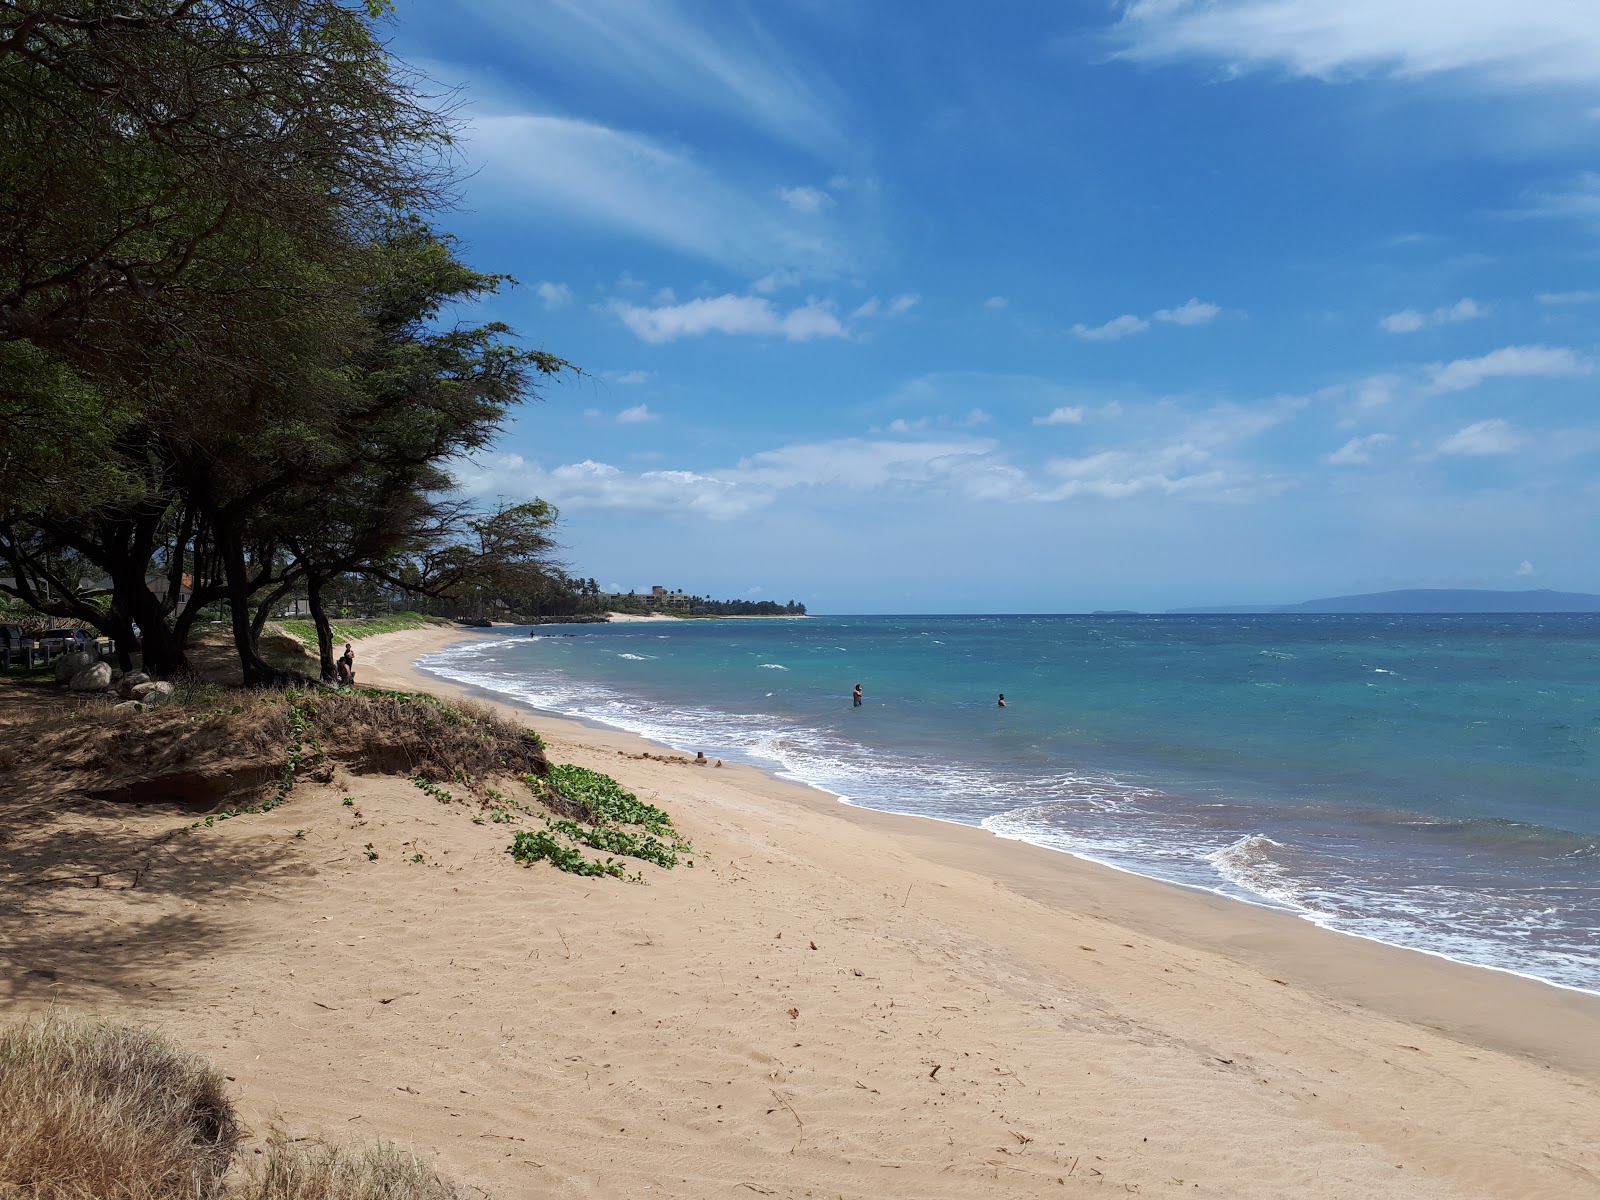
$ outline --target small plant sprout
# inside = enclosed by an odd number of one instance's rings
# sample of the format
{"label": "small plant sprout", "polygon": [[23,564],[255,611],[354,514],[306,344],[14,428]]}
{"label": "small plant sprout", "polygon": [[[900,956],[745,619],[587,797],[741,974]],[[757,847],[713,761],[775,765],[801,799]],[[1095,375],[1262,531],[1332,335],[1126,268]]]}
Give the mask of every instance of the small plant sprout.
{"label": "small plant sprout", "polygon": [[346,807],[353,807],[355,803],[354,797],[347,796],[342,799],[342,805]]}
{"label": "small plant sprout", "polygon": [[378,853],[374,848],[372,843],[367,843],[364,848],[365,856],[370,861],[378,859]]}
{"label": "small plant sprout", "polygon": [[424,856],[420,853],[414,853],[412,856],[410,861],[414,863],[419,863],[423,862]]}

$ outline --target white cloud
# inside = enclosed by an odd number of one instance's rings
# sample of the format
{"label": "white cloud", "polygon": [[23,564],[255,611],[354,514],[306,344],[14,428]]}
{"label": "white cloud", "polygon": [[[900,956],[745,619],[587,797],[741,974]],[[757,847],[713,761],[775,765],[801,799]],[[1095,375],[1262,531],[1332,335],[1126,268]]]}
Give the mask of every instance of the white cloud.
{"label": "white cloud", "polygon": [[1536,297],[1539,303],[1552,306],[1560,306],[1592,303],[1600,300],[1600,291],[1574,291],[1550,293],[1540,293]]}
{"label": "white cloud", "polygon": [[618,413],[616,419],[618,423],[641,423],[659,420],[659,415],[650,411],[646,403],[624,409]]}
{"label": "white cloud", "polygon": [[1159,309],[1155,314],[1156,320],[1187,326],[1209,323],[1222,312],[1219,306],[1192,298],[1174,309]]}
{"label": "white cloud", "polygon": [[1552,191],[1540,191],[1529,194],[1529,204],[1517,214],[1524,217],[1539,217],[1575,220],[1591,224],[1600,222],[1600,171],[1581,171],[1566,187]]}
{"label": "white cloud", "polygon": [[1182,326],[1195,326],[1209,323],[1222,313],[1219,305],[1192,298],[1182,304],[1170,309],[1158,309],[1150,319],[1131,314],[1124,314],[1096,327],[1076,323],[1070,331],[1079,339],[1097,341],[1114,341],[1150,330],[1152,320]]}
{"label": "white cloud", "polygon": [[1124,314],[1095,327],[1088,327],[1080,323],[1073,326],[1071,330],[1073,335],[1083,340],[1098,341],[1116,341],[1146,331],[1150,326],[1148,321],[1130,314]]}
{"label": "white cloud", "polygon": [[1378,322],[1379,326],[1388,332],[1397,334],[1415,332],[1430,327],[1482,318],[1489,315],[1489,308],[1470,298],[1463,298],[1452,305],[1439,308],[1426,313],[1408,309],[1385,316]]}
{"label": "white cloud", "polygon": [[636,336],[651,344],[662,344],[684,337],[718,333],[781,337],[793,341],[849,336],[846,328],[827,304],[813,301],[784,313],[764,297],[728,295],[692,300],[681,304],[646,307],[614,299],[608,306]]}
{"label": "white cloud", "polygon": [[1593,364],[1564,348],[1529,345],[1504,347],[1477,358],[1457,360],[1428,368],[1431,379],[1427,391],[1432,394],[1443,394],[1469,389],[1490,378],[1509,377],[1536,377],[1551,378],[1584,376],[1593,373]]}
{"label": "white cloud", "polygon": [[650,377],[650,372],[639,370],[631,370],[629,371],[611,371],[603,372],[603,378],[610,382],[622,385],[639,385],[647,382]]}
{"label": "white cloud", "polygon": [[1268,68],[1329,80],[1374,76],[1417,78],[1446,73],[1477,78],[1497,87],[1564,85],[1590,89],[1600,74],[1600,21],[1586,0],[1279,0],[1131,0],[1116,30],[1128,43],[1125,55],[1144,61],[1199,59],[1218,62],[1237,72]]}
{"label": "white cloud", "polygon": [[1326,462],[1335,465],[1361,465],[1369,462],[1373,451],[1387,444],[1393,440],[1391,435],[1379,433],[1351,439],[1327,457]]}
{"label": "white cloud", "polygon": [[1494,418],[1473,423],[1442,440],[1437,447],[1437,454],[1451,456],[1487,456],[1511,453],[1521,445],[1522,439],[1504,419]]}
{"label": "white cloud", "polygon": [[885,304],[875,295],[862,302],[850,315],[852,320],[868,319],[881,315],[888,317],[903,316],[920,303],[920,296],[914,293],[906,293],[895,297]]}
{"label": "white cloud", "polygon": [[891,422],[887,428],[888,432],[902,435],[921,431],[927,427],[929,421],[925,418],[913,420],[897,418]]}
{"label": "white cloud", "polygon": [[607,88],[635,92],[654,106],[688,105],[720,114],[786,142],[824,151],[842,147],[836,94],[823,70],[815,63],[800,61],[760,26],[754,13],[744,13],[739,20],[723,19],[719,13],[694,14],[676,0],[484,0],[496,28],[519,40],[524,55],[541,57],[544,77],[581,65],[583,77],[604,79]]}
{"label": "white cloud", "polygon": [[1046,415],[1034,418],[1032,423],[1036,425],[1050,425],[1081,424],[1085,416],[1085,408],[1081,406],[1062,406],[1056,408]]}
{"label": "white cloud", "polygon": [[569,286],[563,283],[543,281],[536,286],[536,291],[545,309],[552,310],[563,308],[572,301],[572,292]]}
{"label": "white cloud", "polygon": [[822,216],[800,220],[787,206],[767,195],[752,195],[727,184],[692,155],[639,134],[581,120],[526,112],[477,116],[465,134],[469,157],[483,162],[473,188],[474,203],[556,215],[575,224],[617,232],[733,268],[827,274],[839,268],[848,256]]}
{"label": "white cloud", "polygon": [[1429,321],[1423,314],[1413,309],[1406,309],[1381,318],[1378,325],[1389,333],[1406,333],[1419,331],[1427,327]]}
{"label": "white cloud", "polygon": [[997,295],[988,298],[983,302],[986,309],[998,311],[1006,309],[1009,304],[1008,297]]}
{"label": "white cloud", "polygon": [[1513,575],[1519,577],[1526,577],[1535,574],[1535,569],[1531,561],[1524,559],[1514,571]]}
{"label": "white cloud", "polygon": [[775,270],[754,281],[751,286],[753,291],[765,295],[769,295],[781,290],[797,286],[804,281],[804,277],[799,271]]}
{"label": "white cloud", "polygon": [[832,205],[834,199],[824,190],[808,186],[779,189],[778,195],[795,211],[804,214],[815,214]]}
{"label": "white cloud", "polygon": [[1171,439],[1153,444],[1105,449],[1081,456],[1056,458],[1033,470],[1013,463],[994,439],[966,437],[929,438],[916,435],[926,422],[902,419],[890,428],[902,436],[838,440],[792,445],[752,455],[729,467],[707,470],[627,470],[592,459],[548,470],[516,454],[485,455],[457,465],[458,484],[470,495],[541,496],[563,507],[694,513],[719,519],[738,518],[803,492],[828,502],[869,493],[893,499],[941,495],[977,503],[1056,503],[1082,499],[1121,500],[1146,494],[1227,501],[1282,489],[1279,481],[1259,476],[1228,458],[1229,450],[1281,420],[1289,410],[1281,406],[1264,411],[1223,407],[1183,419],[1166,412]]}

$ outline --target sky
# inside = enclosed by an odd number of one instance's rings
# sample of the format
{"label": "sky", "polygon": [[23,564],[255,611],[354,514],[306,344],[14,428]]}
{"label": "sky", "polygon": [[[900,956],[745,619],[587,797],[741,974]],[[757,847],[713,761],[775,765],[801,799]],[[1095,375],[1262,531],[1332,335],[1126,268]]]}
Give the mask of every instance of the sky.
{"label": "sky", "polygon": [[582,367],[520,411],[494,449],[457,468],[460,485],[487,504],[540,496],[559,506],[569,567],[618,591],[661,585],[719,598],[798,599],[817,612],[1058,612],[1277,602],[1404,587],[1600,589],[1600,8],[1591,0],[1097,0],[987,4],[952,0],[399,0],[390,47],[444,94],[460,123],[460,204],[440,217],[474,267],[513,275],[519,284],[460,319],[504,319],[524,340]]}

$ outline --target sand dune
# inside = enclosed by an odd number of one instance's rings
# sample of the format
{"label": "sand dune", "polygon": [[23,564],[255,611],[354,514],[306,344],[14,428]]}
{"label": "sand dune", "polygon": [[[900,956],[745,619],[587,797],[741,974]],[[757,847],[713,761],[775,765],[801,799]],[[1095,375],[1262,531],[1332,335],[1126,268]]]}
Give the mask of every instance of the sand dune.
{"label": "sand dune", "polygon": [[[180,814],[0,794],[10,831],[0,872],[1,997],[11,1012],[57,1003],[160,1024],[223,1066],[251,1123],[397,1139],[435,1153],[458,1175],[503,1197],[983,1197],[1112,1193],[1265,1197],[1600,1197],[1600,1000],[1327,933],[1287,917],[1126,876],[974,831],[861,812],[741,768],[702,768],[633,757],[650,746],[626,736],[539,717],[553,758],[603,769],[671,813],[696,846],[694,868],[645,869],[646,887],[516,866],[503,852],[510,834],[393,777],[340,778],[296,791],[283,808],[164,841]],[[363,681],[418,686],[413,658],[456,635],[428,631],[375,638],[361,645]],[[138,886],[39,886],[52,852],[81,864],[145,862]]]}

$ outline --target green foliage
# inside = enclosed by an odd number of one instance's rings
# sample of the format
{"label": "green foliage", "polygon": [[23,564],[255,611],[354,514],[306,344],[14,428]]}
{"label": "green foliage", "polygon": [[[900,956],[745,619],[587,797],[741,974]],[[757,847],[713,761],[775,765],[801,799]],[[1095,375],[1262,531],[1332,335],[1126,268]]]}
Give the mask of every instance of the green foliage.
{"label": "green foliage", "polygon": [[643,802],[609,776],[572,764],[552,764],[547,779],[548,785],[563,795],[588,806],[602,822],[610,823],[640,825],[658,836],[676,837],[669,816],[663,810]]}
{"label": "green foliage", "polygon": [[606,875],[621,878],[625,876],[625,869],[611,858],[601,861],[588,858],[572,846],[560,842],[547,830],[517,832],[508,851],[514,859],[528,866],[539,861],[548,861],[559,870],[583,876],[597,876]]}
{"label": "green foliage", "polygon": [[454,801],[454,795],[449,791],[419,775],[410,777],[411,782],[421,790],[433,797],[441,803],[450,803]]}
{"label": "green foliage", "polygon": [[[588,875],[604,874],[625,878],[624,871],[611,856],[639,859],[669,870],[693,847],[676,831],[667,812],[640,800],[607,775],[571,764],[552,764],[547,780],[529,774],[523,778],[536,795],[548,795],[552,790],[587,807],[594,817],[594,823],[546,817],[544,830],[518,832],[507,851],[524,863],[547,860],[560,869]],[[603,863],[586,857],[576,847],[581,845],[608,853]],[[502,810],[495,810],[490,819],[500,823]]]}

